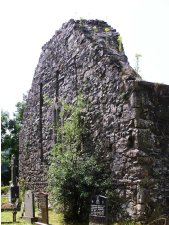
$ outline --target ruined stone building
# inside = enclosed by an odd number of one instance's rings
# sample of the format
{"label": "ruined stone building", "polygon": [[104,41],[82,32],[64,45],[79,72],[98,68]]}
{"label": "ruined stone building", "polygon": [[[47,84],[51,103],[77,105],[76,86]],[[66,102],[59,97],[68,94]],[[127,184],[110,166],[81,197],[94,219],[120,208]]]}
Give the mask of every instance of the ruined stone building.
{"label": "ruined stone building", "polygon": [[[26,188],[37,191],[46,189],[47,182],[48,157],[54,142],[54,133],[52,124],[56,121],[56,108],[60,98],[73,103],[76,99],[77,93],[80,91],[88,102],[87,110],[85,116],[90,126],[91,134],[91,140],[94,142],[100,141],[100,145],[107,154],[106,159],[109,160],[113,178],[117,181],[118,185],[117,193],[125,202],[123,206],[130,218],[135,219],[142,218],[149,210],[156,212],[157,208],[162,208],[162,213],[168,213],[169,207],[169,86],[162,84],[152,83],[140,80],[139,75],[130,67],[122,45],[118,39],[119,33],[105,22],[96,20],[88,20],[77,21],[71,20],[67,23],[63,24],[62,28],[56,32],[54,36],[42,47],[42,52],[33,79],[32,86],[29,92],[26,108],[24,114],[23,125],[20,134],[20,164],[19,169],[20,177],[24,178],[26,184]],[[48,104],[49,98],[54,104]]]}

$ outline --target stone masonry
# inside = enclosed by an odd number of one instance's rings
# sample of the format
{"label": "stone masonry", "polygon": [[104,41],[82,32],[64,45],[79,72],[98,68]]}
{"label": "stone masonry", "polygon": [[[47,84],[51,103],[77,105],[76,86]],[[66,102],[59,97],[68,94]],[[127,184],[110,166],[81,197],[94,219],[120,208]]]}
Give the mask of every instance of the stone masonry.
{"label": "stone masonry", "polygon": [[99,143],[100,148],[105,152],[105,160],[109,162],[112,173],[112,178],[117,184],[116,192],[123,201],[122,209],[130,219],[143,220],[158,212],[162,214],[169,214],[169,86],[162,84],[152,83],[140,80],[139,76],[130,66],[127,58],[124,52],[123,45],[118,41],[119,33],[105,22],[96,20],[85,20],[77,21],[71,20],[67,23],[63,24],[62,28],[56,32],[54,36],[42,47],[42,52],[33,79],[32,86],[29,92],[26,108],[24,114],[23,125],[20,134],[20,177],[24,178],[26,184],[26,188],[36,191],[45,191],[47,186],[47,172],[49,164],[48,159],[51,149],[55,141],[55,135],[53,129],[53,125],[57,120],[59,104],[59,99],[63,99],[68,102],[73,103],[76,99],[79,92],[82,93],[87,103],[86,108],[85,119],[88,123],[90,128],[91,134],[90,140],[94,143]]}

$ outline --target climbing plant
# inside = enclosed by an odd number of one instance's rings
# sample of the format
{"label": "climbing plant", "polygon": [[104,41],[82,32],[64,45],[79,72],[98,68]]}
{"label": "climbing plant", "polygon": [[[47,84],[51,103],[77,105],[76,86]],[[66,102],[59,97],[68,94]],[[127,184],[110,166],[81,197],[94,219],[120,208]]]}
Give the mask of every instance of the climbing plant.
{"label": "climbing plant", "polygon": [[107,34],[110,30],[110,28],[109,27],[105,27],[104,30],[106,34],[106,47],[108,43],[108,34]]}
{"label": "climbing plant", "polygon": [[98,30],[97,26],[93,26],[94,36],[95,39],[96,37],[96,33]]}
{"label": "climbing plant", "polygon": [[80,27],[82,27],[83,23],[83,20],[81,16],[79,22]]}
{"label": "climbing plant", "polygon": [[117,39],[118,43],[118,48],[120,53],[122,50],[122,37],[119,35]]}

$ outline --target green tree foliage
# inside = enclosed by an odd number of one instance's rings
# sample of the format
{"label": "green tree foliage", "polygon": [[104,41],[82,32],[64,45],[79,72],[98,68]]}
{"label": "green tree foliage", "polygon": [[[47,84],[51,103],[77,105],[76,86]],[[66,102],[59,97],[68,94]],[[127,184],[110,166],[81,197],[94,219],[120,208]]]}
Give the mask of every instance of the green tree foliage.
{"label": "green tree foliage", "polygon": [[[9,120],[9,113],[7,112],[1,111],[1,149],[2,151],[6,149],[6,150],[9,149],[10,143],[10,135],[8,134]],[[7,154],[2,154],[1,161],[3,162],[7,161]]]}
{"label": "green tree foliage", "polygon": [[[23,96],[23,101],[16,104],[16,111],[14,114],[13,118],[11,118],[9,117],[9,113],[5,111],[1,111],[1,160],[3,164],[2,167],[2,181],[8,184],[8,183],[10,179],[9,166],[12,154],[15,154],[18,159],[19,151],[19,132],[21,127],[23,115],[24,110],[26,102],[26,95]],[[4,175],[3,173],[4,170]]]}
{"label": "green tree foliage", "polygon": [[13,118],[9,118],[9,113],[7,112],[1,111],[1,148],[2,152],[9,151],[9,159],[10,159],[12,154],[14,154],[17,156],[18,156],[19,140],[19,131],[21,127],[23,115],[24,110],[26,102],[26,97],[24,94],[23,99],[23,101],[16,104],[16,111]]}
{"label": "green tree foliage", "polygon": [[17,109],[15,113],[14,112],[14,117],[17,124],[20,130],[22,123],[23,116],[24,110],[26,105],[27,95],[23,94],[23,99],[22,101],[17,103],[16,105],[16,109]]}
{"label": "green tree foliage", "polygon": [[110,178],[109,174],[105,170],[105,163],[99,162],[99,155],[96,151],[93,155],[93,149],[86,149],[85,144],[83,140],[86,134],[87,136],[88,130],[85,126],[82,116],[82,112],[85,105],[82,96],[79,96],[75,104],[74,105],[62,103],[62,108],[60,114],[60,121],[56,127],[57,137],[57,142],[54,146],[51,154],[49,172],[49,191],[51,195],[51,199],[56,208],[61,207],[64,211],[64,216],[66,220],[79,220],[86,219],[89,213],[88,208],[89,210],[90,199],[92,194],[104,194],[110,184]]}
{"label": "green tree foliage", "polygon": [[8,112],[5,112],[1,111],[1,145],[1,149],[3,154],[2,155],[2,160],[9,161],[10,158],[12,154],[17,154],[18,152],[17,147],[18,149],[18,137],[19,127],[17,122],[15,118],[11,119],[10,120]]}

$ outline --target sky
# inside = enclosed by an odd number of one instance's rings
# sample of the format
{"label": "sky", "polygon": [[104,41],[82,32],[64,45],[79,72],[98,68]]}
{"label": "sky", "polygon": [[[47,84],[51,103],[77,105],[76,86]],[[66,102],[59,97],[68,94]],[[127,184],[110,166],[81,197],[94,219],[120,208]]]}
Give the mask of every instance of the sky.
{"label": "sky", "polygon": [[139,61],[140,65],[140,74],[143,79],[151,82],[164,83],[169,85],[169,61],[168,57],[169,51],[169,0],[106,0],[102,1],[96,0],[60,0],[0,0],[0,77],[1,81],[0,94],[0,99],[1,109],[9,112],[11,117],[16,108],[15,107],[17,102],[22,100],[22,96],[31,88],[31,84],[36,66],[37,66],[41,51],[41,47],[54,35],[55,31],[61,28],[62,24],[72,19],[99,19],[105,21],[119,32],[122,38],[125,51],[131,66],[135,67],[135,54],[142,54]]}

